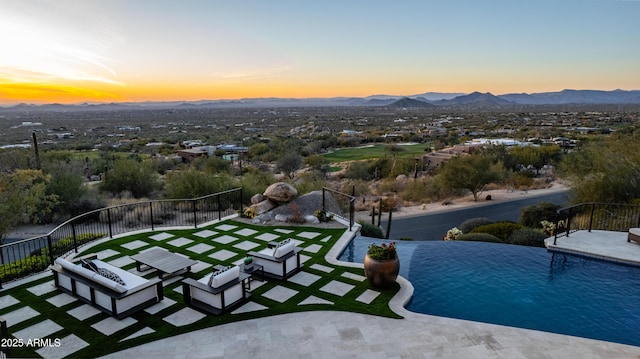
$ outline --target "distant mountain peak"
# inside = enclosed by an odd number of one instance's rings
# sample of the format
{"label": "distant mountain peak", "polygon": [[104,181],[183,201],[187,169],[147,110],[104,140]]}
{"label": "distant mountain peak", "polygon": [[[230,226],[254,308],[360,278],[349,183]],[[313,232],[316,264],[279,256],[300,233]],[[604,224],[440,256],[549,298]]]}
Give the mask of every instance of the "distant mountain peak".
{"label": "distant mountain peak", "polygon": [[432,104],[427,102],[409,98],[410,97],[404,97],[388,105],[387,106],[387,107],[410,108],[417,108],[434,107],[436,106]]}

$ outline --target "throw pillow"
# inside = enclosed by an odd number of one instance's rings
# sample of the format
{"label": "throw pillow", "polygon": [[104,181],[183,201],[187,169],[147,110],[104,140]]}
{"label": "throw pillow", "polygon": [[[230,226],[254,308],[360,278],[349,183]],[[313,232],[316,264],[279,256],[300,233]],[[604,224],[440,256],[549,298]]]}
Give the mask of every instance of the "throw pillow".
{"label": "throw pillow", "polygon": [[91,261],[88,261],[82,258],[80,262],[82,266],[83,267],[90,270],[91,270],[95,272],[98,272],[98,268],[99,269],[96,264]]}
{"label": "throw pillow", "polygon": [[115,282],[124,286],[126,285],[124,281],[115,273],[105,268],[97,268],[97,273]]}

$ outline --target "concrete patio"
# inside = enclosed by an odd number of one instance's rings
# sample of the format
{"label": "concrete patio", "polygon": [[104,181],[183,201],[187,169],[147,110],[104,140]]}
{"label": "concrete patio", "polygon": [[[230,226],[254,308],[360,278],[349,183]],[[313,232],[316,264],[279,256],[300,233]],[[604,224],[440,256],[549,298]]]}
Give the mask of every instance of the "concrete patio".
{"label": "concrete patio", "polygon": [[588,231],[586,230],[581,230],[572,233],[568,236],[557,238],[555,246],[553,237],[546,239],[545,244],[550,251],[571,254],[632,265],[640,266],[640,243],[632,241],[627,241],[628,232],[620,232],[597,230]]}

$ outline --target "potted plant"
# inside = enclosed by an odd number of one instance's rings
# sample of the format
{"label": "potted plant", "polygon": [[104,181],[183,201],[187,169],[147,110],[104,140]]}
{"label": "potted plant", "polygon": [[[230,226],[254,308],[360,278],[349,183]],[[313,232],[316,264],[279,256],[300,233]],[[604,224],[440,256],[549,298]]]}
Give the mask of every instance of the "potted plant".
{"label": "potted plant", "polygon": [[253,257],[251,256],[247,256],[244,260],[244,265],[245,269],[251,269],[253,266]]}
{"label": "potted plant", "polygon": [[396,249],[396,242],[392,242],[388,244],[382,243],[381,245],[371,244],[368,249],[364,262],[364,266],[365,274],[371,286],[380,289],[385,289],[393,286],[399,272],[400,264]]}

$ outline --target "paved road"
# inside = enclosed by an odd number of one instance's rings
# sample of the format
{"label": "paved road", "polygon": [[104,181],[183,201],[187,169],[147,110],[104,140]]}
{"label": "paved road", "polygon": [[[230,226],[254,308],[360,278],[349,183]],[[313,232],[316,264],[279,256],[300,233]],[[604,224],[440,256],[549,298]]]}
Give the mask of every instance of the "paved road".
{"label": "paved road", "polygon": [[[441,240],[448,230],[459,225],[469,218],[486,217],[496,221],[508,220],[509,221],[518,222],[521,208],[541,202],[550,202],[564,206],[568,204],[566,192],[558,192],[556,193],[499,203],[464,209],[448,211],[440,213],[420,215],[418,216],[393,219],[389,239],[409,238],[416,240]],[[381,227],[384,233],[386,230],[386,221],[382,221]]]}

